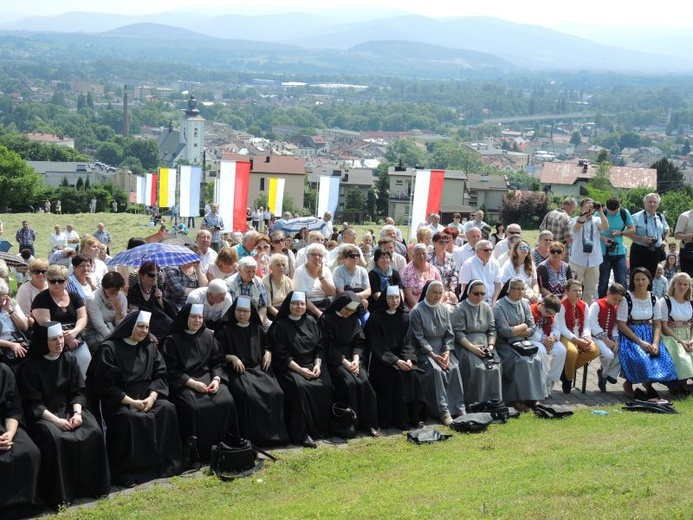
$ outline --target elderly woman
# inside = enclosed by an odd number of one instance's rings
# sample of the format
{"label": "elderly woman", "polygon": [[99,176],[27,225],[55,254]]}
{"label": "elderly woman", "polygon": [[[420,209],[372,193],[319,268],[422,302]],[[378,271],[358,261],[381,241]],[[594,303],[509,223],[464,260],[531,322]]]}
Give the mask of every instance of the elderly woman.
{"label": "elderly woman", "polygon": [[378,421],[380,428],[387,428],[393,425],[403,430],[419,427],[419,423],[425,418],[425,401],[418,370],[416,368],[418,359],[413,346],[407,339],[408,323],[408,314],[403,312],[401,292],[399,286],[394,285],[386,287],[372,307],[372,313],[364,329],[368,348],[372,354],[369,369],[369,379],[376,393],[378,408]]}
{"label": "elderly woman", "polygon": [[459,362],[461,376],[464,387],[465,404],[469,404],[492,399],[502,400],[502,375],[499,356],[495,348],[496,338],[496,330],[492,307],[485,301],[486,285],[482,280],[473,280],[466,286],[460,302],[455,307],[450,318],[455,340],[455,352]]}
{"label": "elderly woman", "polygon": [[242,295],[249,296],[257,308],[264,326],[268,329],[269,325],[267,321],[267,311],[268,299],[262,279],[256,275],[257,264],[254,258],[247,256],[239,260],[239,268],[237,273],[226,281],[228,286],[230,295],[235,299]]}
{"label": "elderly woman", "polygon": [[86,400],[84,396],[85,384],[76,360],[69,352],[64,352],[64,338],[61,324],[57,322],[48,322],[36,328],[29,358],[18,373],[18,381],[28,426],[27,430],[41,452],[41,472],[39,482],[40,493],[45,502],[52,507],[72,503],[76,497],[99,497],[109,494],[110,482],[105,442],[102,432],[94,416],[84,407]]}
{"label": "elderly woman", "polygon": [[71,261],[73,269],[67,283],[67,290],[78,294],[84,300],[88,300],[98,288],[92,277],[92,259],[82,253],[79,253],[73,257]]}
{"label": "elderly woman", "polygon": [[561,242],[554,241],[549,250],[550,255],[548,259],[544,261],[537,266],[537,279],[540,292],[543,297],[552,294],[562,298],[565,291],[567,280],[574,278],[572,272],[568,264],[562,259],[565,252],[565,247]]}
{"label": "elderly woman", "polygon": [[313,243],[306,247],[307,262],[303,265],[297,267],[293,280],[295,291],[304,292],[306,295],[306,303],[307,311],[314,317],[319,318],[330,303],[330,298],[336,294],[336,289],[333,279],[332,273],[325,263],[327,252],[322,243]]}
{"label": "elderly woman", "polygon": [[554,241],[552,232],[548,230],[542,230],[539,235],[536,247],[532,251],[532,257],[534,261],[534,265],[537,266],[549,258],[551,245]]}
{"label": "elderly woman", "polygon": [[379,299],[382,292],[390,286],[401,286],[401,279],[400,274],[392,265],[392,252],[377,248],[374,254],[374,264],[372,269],[368,274],[369,282],[371,290],[370,302],[373,303]]}
{"label": "elderly woman", "polygon": [[91,281],[98,287],[100,286],[101,280],[108,271],[108,269],[106,265],[99,257],[101,249],[101,242],[93,236],[86,236],[81,239],[79,251],[91,260]]}
{"label": "elderly woman", "polygon": [[274,253],[270,258],[270,273],[263,278],[264,287],[269,299],[267,310],[267,315],[268,319],[274,319],[281,304],[289,293],[293,290],[293,282],[286,272],[288,268],[288,260],[287,256],[281,253]]}
{"label": "elderly woman", "polygon": [[236,403],[240,431],[240,435],[261,446],[276,446],[288,444],[288,438],[284,417],[284,394],[272,370],[272,354],[258,311],[247,296],[241,296],[235,300],[215,332],[215,336],[218,341],[224,357],[229,387]]}
{"label": "elderly woman", "polygon": [[643,383],[648,398],[659,396],[652,386],[652,382],[673,383],[677,378],[676,370],[669,353],[661,341],[662,321],[661,307],[657,303],[656,297],[649,290],[652,278],[646,267],[637,267],[631,271],[629,289],[618,307],[617,318],[619,333],[619,360],[625,377],[624,390],[629,397],[636,397],[632,384]]}
{"label": "elderly woman", "polygon": [[39,450],[20,424],[24,424],[20,398],[14,374],[8,367],[0,363],[0,483],[0,514],[5,518],[23,518],[38,515],[43,508],[37,494],[41,455]]}
{"label": "elderly woman", "polygon": [[451,425],[454,416],[463,415],[465,411],[463,385],[460,374],[458,361],[454,354],[454,336],[450,322],[450,311],[442,302],[444,290],[442,282],[438,280],[427,281],[423,288],[419,301],[412,310],[409,317],[409,334],[416,349],[419,360],[419,366],[423,369],[422,380],[425,392],[428,411],[447,426]]}
{"label": "elderly woman", "polygon": [[294,273],[296,260],[295,255],[291,249],[291,248],[286,245],[287,241],[291,241],[291,238],[286,236],[284,232],[279,230],[275,230],[270,235],[271,244],[270,255],[281,254],[285,256],[287,261],[286,275],[292,278]]}
{"label": "elderly woman", "polygon": [[149,323],[152,314],[145,311],[130,312],[98,350],[90,366],[87,380],[91,393],[99,402],[108,433],[107,444],[112,480],[117,485],[129,487],[157,478],[177,475],[180,469],[182,452],[176,408],[167,398],[169,391],[164,360],[156,345],[149,338]]}
{"label": "elderly woman", "polygon": [[498,353],[501,359],[503,374],[503,399],[521,412],[526,412],[545,397],[545,384],[546,376],[544,367],[537,349],[534,353],[513,349],[513,344],[527,340],[533,336],[535,331],[535,325],[529,305],[523,297],[525,289],[524,281],[518,278],[509,280],[507,295],[499,298],[493,307],[496,329],[498,338],[497,345]]}
{"label": "elderly woman", "polygon": [[658,210],[660,202],[660,196],[656,193],[649,193],[643,199],[644,209],[633,214],[632,218],[636,233],[631,237],[633,242],[630,249],[630,269],[632,270],[638,267],[645,267],[654,279],[658,263],[665,259],[664,249],[669,232],[669,226],[664,216]]}
{"label": "elderly woman", "polygon": [[256,275],[261,278],[270,273],[269,272],[269,262],[271,243],[269,236],[260,233],[257,238],[253,257],[257,263]]}
{"label": "elderly woman", "polygon": [[335,268],[333,274],[334,284],[338,295],[346,291],[353,291],[360,300],[361,309],[365,310],[368,306],[368,299],[371,294],[371,290],[368,275],[366,269],[358,265],[360,254],[358,248],[352,244],[348,244],[343,246],[340,253],[343,263]]}
{"label": "elderly woman", "polygon": [[692,289],[690,276],[683,271],[674,275],[670,283],[667,295],[659,300],[660,313],[662,318],[662,341],[668,350],[676,369],[678,384],[671,387],[673,394],[685,395],[688,393],[687,380],[693,378],[693,308],[691,303]]}
{"label": "elderly woman", "polygon": [[92,352],[110,335],[115,328],[124,318],[127,313],[127,297],[121,292],[125,285],[123,277],[118,272],[109,272],[103,277],[101,288],[94,293],[92,298],[86,299],[88,322],[84,332],[84,338]]}
{"label": "elderly woman", "polygon": [[[432,246],[433,232],[428,226],[424,226],[417,229],[416,236],[416,242],[425,245],[428,251]],[[410,253],[412,252],[410,249]]]}
{"label": "elderly woman", "polygon": [[31,315],[31,306],[34,299],[38,294],[48,288],[48,284],[46,278],[46,273],[49,263],[44,259],[35,259],[29,265],[29,272],[31,277],[29,281],[22,284],[19,288],[16,295],[17,303],[19,307],[27,318],[29,327],[33,327],[34,321]]}
{"label": "elderly woman", "polygon": [[421,243],[416,243],[412,248],[410,252],[411,262],[407,264],[401,274],[403,289],[404,287],[405,309],[412,309],[418,302],[425,284],[430,280],[434,280],[441,281],[440,271],[428,261],[428,251],[426,245]]}
{"label": "elderly woman", "polygon": [[201,262],[197,261],[184,264],[180,266],[171,266],[163,268],[161,274],[163,279],[164,287],[163,292],[165,300],[169,302],[179,310],[185,303],[188,295],[195,289],[199,287],[205,287],[209,284],[205,275],[202,271]]}
{"label": "elderly woman", "polygon": [[356,413],[358,420],[358,427],[364,432],[373,437],[379,437],[376,395],[369,381],[364,362],[366,340],[358,318],[357,312],[361,299],[352,291],[345,291],[338,295],[328,307],[318,323],[321,328],[328,367],[335,390],[336,401],[348,404]]}
{"label": "elderly woman", "polygon": [[328,431],[332,404],[332,383],[327,368],[322,366],[325,358],[321,331],[315,319],[307,313],[306,296],[304,292],[292,291],[287,297],[280,308],[277,316],[269,331],[270,346],[274,359],[274,369],[285,396],[285,410],[289,437],[292,443],[311,448],[318,448],[314,437],[318,438]]}
{"label": "elderly woman", "polygon": [[27,353],[27,344],[24,340],[24,333],[28,331],[28,321],[21,308],[13,303],[8,285],[4,279],[0,279],[0,350],[2,353],[2,361],[7,364],[15,371]]}
{"label": "elderly woman", "polygon": [[511,246],[508,260],[502,265],[501,274],[501,282],[503,284],[512,278],[521,278],[525,282],[526,288],[525,296],[531,304],[539,302],[539,288],[538,288],[536,271],[529,243],[523,239],[519,239],[516,243]]}
{"label": "elderly woman", "polygon": [[64,336],[65,348],[74,354],[84,377],[91,358],[87,343],[81,338],[88,321],[86,307],[83,299],[76,293],[68,291],[66,287],[68,272],[66,267],[54,264],[47,269],[46,277],[50,287],[37,295],[32,304],[32,314],[36,324],[41,325],[49,321],[57,321],[61,323],[65,332]]}
{"label": "elderly woman", "polygon": [[218,279],[225,280],[233,275],[237,272],[238,254],[235,248],[231,247],[222,247],[219,251],[213,264],[209,265],[206,275],[208,282],[210,282],[214,279]]}
{"label": "elderly woman", "polygon": [[458,271],[455,267],[455,263],[452,253],[447,251],[447,249],[452,240],[449,234],[442,232],[436,232],[432,238],[434,246],[429,256],[430,263],[439,270],[440,274],[445,290],[445,301],[452,305],[456,304],[458,300],[456,294],[458,283]]}
{"label": "elderly woman", "polygon": [[162,352],[166,367],[170,390],[170,399],[176,406],[181,435],[186,451],[187,460],[183,460],[183,470],[194,466],[196,454],[204,461],[208,461],[212,446],[224,440],[228,431],[237,436],[239,432],[235,404],[227,386],[228,380],[223,365],[223,352],[211,331],[204,327],[203,304],[186,304],[175,319],[171,333],[164,339]]}

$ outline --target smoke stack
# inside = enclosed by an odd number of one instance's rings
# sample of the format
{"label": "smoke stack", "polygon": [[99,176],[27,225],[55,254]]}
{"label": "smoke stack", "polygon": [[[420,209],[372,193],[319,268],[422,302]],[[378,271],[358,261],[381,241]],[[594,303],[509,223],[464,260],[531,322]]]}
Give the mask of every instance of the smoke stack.
{"label": "smoke stack", "polygon": [[127,85],[124,85],[123,100],[123,127],[122,131],[124,137],[129,135],[129,117],[128,96]]}

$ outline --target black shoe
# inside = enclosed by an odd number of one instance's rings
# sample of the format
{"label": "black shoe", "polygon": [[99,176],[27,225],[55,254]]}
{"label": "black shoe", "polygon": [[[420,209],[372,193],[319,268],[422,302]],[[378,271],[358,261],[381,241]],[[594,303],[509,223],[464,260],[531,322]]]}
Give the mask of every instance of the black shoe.
{"label": "black shoe", "polygon": [[136,480],[128,479],[127,479],[119,481],[113,483],[117,485],[124,488],[133,488],[137,485],[137,481]]}
{"label": "black shoe", "polygon": [[302,442],[302,446],[308,448],[316,449],[318,446],[317,442],[313,439],[310,435],[306,434],[303,439]]}
{"label": "black shoe", "polygon": [[201,466],[200,458],[198,448],[198,440],[196,436],[192,435],[187,438],[187,439],[184,445],[183,452],[183,457],[182,468],[184,472],[200,470]]}
{"label": "black shoe", "polygon": [[607,380],[603,375],[603,372],[601,368],[597,370],[598,380],[598,387],[601,392],[606,392],[606,388]]}
{"label": "black shoe", "polygon": [[611,384],[616,384],[618,382],[617,378],[611,377],[612,376],[607,376],[607,382]]}
{"label": "black shoe", "polygon": [[562,381],[562,390],[564,394],[569,394],[571,393],[572,385],[572,381],[566,379]]}
{"label": "black shoe", "polygon": [[650,385],[646,388],[646,395],[647,399],[657,399],[661,398],[660,394]]}
{"label": "black shoe", "polygon": [[381,433],[379,429],[372,427],[368,429],[368,433],[371,437],[375,438],[379,438],[381,435]]}

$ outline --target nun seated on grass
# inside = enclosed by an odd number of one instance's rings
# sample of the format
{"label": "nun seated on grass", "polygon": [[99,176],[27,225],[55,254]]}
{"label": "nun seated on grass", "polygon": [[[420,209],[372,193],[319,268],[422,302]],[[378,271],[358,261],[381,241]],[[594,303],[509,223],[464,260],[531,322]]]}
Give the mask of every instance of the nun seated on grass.
{"label": "nun seated on grass", "polygon": [[423,287],[419,301],[409,314],[409,333],[416,348],[420,366],[423,370],[422,379],[429,413],[448,426],[452,424],[454,417],[465,414],[463,384],[460,374],[458,361],[454,353],[454,336],[451,325],[449,307],[443,304],[444,286],[440,280],[429,280]]}
{"label": "nun seated on grass", "polygon": [[18,378],[29,433],[41,452],[41,470],[39,480],[39,492],[44,501],[51,507],[72,503],[78,497],[100,497],[108,494],[110,489],[110,478],[104,437],[94,416],[85,408],[84,381],[76,359],[71,352],[65,350],[65,337],[60,323],[50,321],[35,328],[28,361],[19,369]]}
{"label": "nun seated on grass", "polygon": [[260,446],[279,446],[288,444],[288,435],[286,430],[284,410],[284,394],[274,374],[273,367],[275,363],[270,348],[267,335],[262,326],[262,320],[256,308],[248,296],[238,296],[220,322],[215,334],[225,359],[224,365],[230,391],[235,400],[240,432],[241,436]]}
{"label": "nun seated on grass", "polygon": [[158,478],[176,475],[180,471],[182,452],[177,416],[175,406],[167,399],[169,391],[164,360],[157,347],[149,337],[150,312],[136,311],[127,315],[95,353],[87,374],[88,391],[99,403],[107,429],[106,437],[112,481],[117,485],[129,487]]}
{"label": "nun seated on grass", "polygon": [[170,400],[175,404],[184,448],[184,469],[190,469],[196,466],[197,458],[208,462],[212,446],[225,439],[227,432],[238,435],[238,424],[234,400],[227,387],[228,379],[224,370],[223,353],[212,331],[204,326],[204,304],[185,304],[175,319],[170,334],[164,339],[162,352],[166,366],[170,390]]}

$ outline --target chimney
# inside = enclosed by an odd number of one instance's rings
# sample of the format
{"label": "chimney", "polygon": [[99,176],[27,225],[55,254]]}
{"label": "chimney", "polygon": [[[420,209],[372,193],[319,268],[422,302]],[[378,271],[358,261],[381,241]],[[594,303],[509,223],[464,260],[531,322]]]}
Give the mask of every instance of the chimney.
{"label": "chimney", "polygon": [[129,114],[127,85],[124,85],[123,96],[123,136],[129,136]]}

